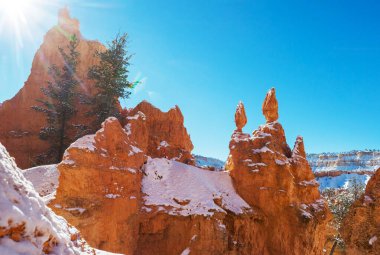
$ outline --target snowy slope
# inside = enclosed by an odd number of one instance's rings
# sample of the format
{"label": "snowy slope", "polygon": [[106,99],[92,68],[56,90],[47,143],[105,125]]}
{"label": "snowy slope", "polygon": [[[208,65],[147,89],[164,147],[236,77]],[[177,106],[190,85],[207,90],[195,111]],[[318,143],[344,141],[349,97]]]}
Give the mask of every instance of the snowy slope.
{"label": "snowy slope", "polygon": [[147,212],[151,210],[150,206],[156,206],[170,214],[175,215],[203,215],[207,216],[211,215],[215,212],[225,212],[228,210],[238,214],[250,209],[249,205],[238,195],[234,189],[230,175],[226,172],[208,171],[178,162],[160,158],[149,159],[144,168],[144,175],[142,183],[142,190],[146,195],[144,199]]}
{"label": "snowy slope", "polygon": [[206,167],[206,168],[211,167],[215,168],[218,171],[220,171],[224,169],[225,162],[221,160],[209,157],[206,157],[198,155],[194,155],[196,164],[196,166],[201,168]]}
{"label": "snowy slope", "polygon": [[380,151],[367,151],[354,151],[338,153],[330,153],[312,154],[308,154],[307,158],[313,171],[316,172],[343,171],[348,172],[365,172],[363,171],[373,172],[377,170],[380,166]]}
{"label": "snowy slope", "polygon": [[33,185],[35,189],[40,195],[44,200],[46,204],[52,199],[54,199],[55,194],[58,184],[59,172],[57,168],[57,165],[53,164],[54,165],[45,165],[31,168],[23,170],[22,172],[26,179],[30,181]]}
{"label": "snowy slope", "polygon": [[[44,203],[39,194],[35,191],[31,182],[27,181],[15,163],[14,159],[10,157],[4,146],[0,144],[0,237],[0,254],[25,255],[37,255],[44,254],[43,249],[50,246],[51,254],[63,255],[70,254],[94,254],[95,250],[88,246],[85,241],[77,237],[73,238],[79,232],[74,228],[69,226],[65,219],[54,214]],[[111,254],[102,251],[100,254]]]}
{"label": "snowy slope", "polygon": [[327,188],[347,188],[351,182],[355,179],[357,181],[361,183],[367,184],[368,180],[370,179],[370,175],[363,175],[352,173],[354,174],[343,174],[338,176],[330,177],[332,176],[318,177],[316,178],[320,185],[318,189],[323,190]]}

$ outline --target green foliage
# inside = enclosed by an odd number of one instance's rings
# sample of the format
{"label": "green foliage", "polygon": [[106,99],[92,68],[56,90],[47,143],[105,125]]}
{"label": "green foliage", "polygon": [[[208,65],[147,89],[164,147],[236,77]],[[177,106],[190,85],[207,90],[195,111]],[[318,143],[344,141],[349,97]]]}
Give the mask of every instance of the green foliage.
{"label": "green foliage", "polygon": [[58,49],[63,60],[63,65],[60,69],[56,64],[49,67],[49,74],[51,78],[46,88],[42,87],[41,90],[46,97],[46,99],[37,99],[36,101],[41,104],[31,108],[46,115],[47,125],[41,129],[39,134],[40,139],[48,141],[50,145],[50,149],[37,157],[37,164],[55,163],[60,161],[64,151],[72,141],[69,138],[68,133],[74,133],[75,126],[69,124],[69,121],[74,117],[77,112],[74,105],[77,97],[76,89],[79,83],[76,77],[76,71],[78,63],[79,53],[77,49],[79,42],[76,36],[74,34],[71,38],[66,50],[59,47]]}
{"label": "green foliage", "polygon": [[98,129],[103,121],[108,117],[112,116],[120,118],[119,102],[118,101],[119,98],[128,98],[131,93],[128,89],[132,89],[136,84],[130,83],[128,80],[128,68],[130,64],[129,62],[131,57],[126,49],[128,36],[125,32],[122,36],[118,34],[114,40],[110,43],[105,51],[97,51],[96,55],[99,59],[99,64],[93,66],[89,69],[88,76],[89,79],[94,81],[97,89],[97,93],[94,98],[90,98],[89,102],[92,106],[91,110],[88,114],[95,117],[94,128]]}
{"label": "green foliage", "polygon": [[[332,222],[332,226],[338,231],[342,227],[342,223],[349,210],[351,206],[355,201],[361,197],[365,189],[365,185],[356,178],[354,178],[349,181],[348,187],[344,189],[337,189],[331,188],[325,189],[322,193],[322,195],[326,200],[331,211],[334,216],[334,218]],[[340,247],[344,247],[344,243],[339,234],[335,238],[337,242]]]}

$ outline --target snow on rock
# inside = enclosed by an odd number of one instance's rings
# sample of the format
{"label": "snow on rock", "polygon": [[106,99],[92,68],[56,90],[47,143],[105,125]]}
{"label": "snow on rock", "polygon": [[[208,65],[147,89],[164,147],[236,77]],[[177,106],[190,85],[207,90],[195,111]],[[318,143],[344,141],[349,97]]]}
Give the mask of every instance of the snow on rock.
{"label": "snow on rock", "polygon": [[[61,254],[94,254],[95,250],[88,246],[79,236],[76,229],[69,226],[65,219],[56,215],[47,207],[42,199],[34,189],[32,183],[25,178],[21,171],[16,165],[14,159],[10,157],[4,146],[0,144],[0,244],[0,254],[19,254],[38,255],[46,253]],[[40,170],[33,170],[32,171],[37,172]]]}
{"label": "snow on rock", "polygon": [[142,192],[146,194],[144,198],[145,202],[145,206],[162,206],[169,207],[167,213],[173,215],[180,215],[184,216],[193,215],[199,215],[210,216],[217,212],[221,212],[226,213],[226,209],[240,215],[251,207],[236,193],[233,187],[231,179],[227,172],[219,172],[205,171],[196,167],[183,164],[178,162],[160,158],[149,159],[144,168],[145,175],[142,182]]}
{"label": "snow on rock", "polygon": [[185,249],[181,254],[182,255],[189,255],[190,253],[190,248],[189,247]]}
{"label": "snow on rock", "polygon": [[39,166],[23,170],[22,172],[26,179],[30,181],[33,185],[36,191],[43,197],[51,194],[56,191],[58,185],[59,171],[57,170],[57,166],[58,165],[55,164],[51,165],[47,165]]}
{"label": "snow on rock", "polygon": [[94,140],[95,135],[87,135],[80,138],[70,145],[70,147],[80,149],[84,149],[93,152],[95,151]]}

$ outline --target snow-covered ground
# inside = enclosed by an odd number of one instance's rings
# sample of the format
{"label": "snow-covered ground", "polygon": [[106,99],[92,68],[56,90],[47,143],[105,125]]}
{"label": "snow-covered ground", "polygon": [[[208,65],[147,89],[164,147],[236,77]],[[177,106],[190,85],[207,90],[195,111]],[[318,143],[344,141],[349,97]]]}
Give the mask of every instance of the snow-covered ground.
{"label": "snow-covered ground", "polygon": [[323,190],[327,188],[347,188],[349,185],[354,179],[360,183],[368,184],[367,183],[370,178],[371,177],[368,175],[363,175],[352,173],[354,174],[344,174],[337,176],[334,177],[328,176],[316,178],[320,185],[318,189]]}
{"label": "snow-covered ground", "polygon": [[59,172],[57,169],[57,165],[53,164],[54,165],[47,165],[35,167],[23,170],[22,172],[26,179],[30,181],[33,185],[35,189],[40,195],[44,200],[46,204],[52,199],[54,199],[55,194],[57,187],[58,189]]}
{"label": "snow-covered ground", "polygon": [[142,192],[146,194],[144,201],[147,211],[151,210],[150,206],[157,206],[159,210],[163,210],[172,215],[211,215],[215,212],[225,212],[228,210],[238,214],[250,209],[249,205],[237,194],[233,186],[231,178],[228,172],[218,171],[209,171],[174,161],[160,158],[149,159],[144,168],[144,175],[142,183]]}
{"label": "snow-covered ground", "polygon": [[216,169],[214,170],[220,171],[224,169],[225,162],[221,160],[214,158],[201,156],[199,155],[194,155],[197,168],[198,167],[213,167]]}
{"label": "snow-covered ground", "polygon": [[[38,255],[43,254],[44,244],[51,241],[52,247],[51,254],[69,255],[76,254],[112,254],[102,251],[98,253],[90,247],[81,239],[76,238],[72,240],[72,235],[78,232],[75,228],[69,226],[65,219],[57,215],[49,208],[45,204],[41,197],[35,190],[31,182],[26,179],[19,168],[17,167],[13,158],[9,155],[4,146],[0,144],[0,228],[6,234],[0,240],[0,254],[25,255]],[[15,237],[10,234],[7,234],[7,230],[16,228],[22,226],[18,231],[20,232],[19,241],[15,241]]]}

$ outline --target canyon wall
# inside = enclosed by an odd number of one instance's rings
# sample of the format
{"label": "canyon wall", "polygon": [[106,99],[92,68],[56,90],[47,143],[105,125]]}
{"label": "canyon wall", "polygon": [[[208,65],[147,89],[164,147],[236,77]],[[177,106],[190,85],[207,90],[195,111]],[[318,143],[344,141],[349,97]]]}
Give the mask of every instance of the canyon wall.
{"label": "canyon wall", "polygon": [[230,144],[230,153],[225,167],[230,173],[238,194],[250,205],[256,208],[260,208],[266,217],[264,224],[265,232],[264,238],[269,254],[322,254],[325,239],[326,225],[331,216],[327,207],[318,190],[318,184],[307,161],[302,137],[298,137],[292,151],[287,144],[284,131],[278,120],[278,105],[275,94],[275,90],[271,89],[268,93],[263,104],[263,113],[268,123],[260,126],[252,135],[241,132],[246,120],[244,106],[240,103],[237,108],[235,118],[237,127],[232,136]]}
{"label": "canyon wall", "polygon": [[[59,14],[58,25],[49,30],[45,36],[42,44],[35,55],[33,61],[30,75],[24,85],[16,95],[11,99],[3,102],[0,107],[0,118],[3,122],[0,126],[0,141],[7,149],[12,156],[16,158],[17,165],[22,168],[27,168],[34,165],[36,160],[36,156],[47,151],[49,147],[48,143],[39,139],[39,133],[41,128],[46,124],[45,115],[32,109],[32,106],[38,105],[36,99],[44,99],[45,97],[41,91],[41,87],[46,87],[50,77],[48,73],[50,66],[54,64],[60,66],[63,62],[62,58],[58,50],[58,46],[64,48],[68,45],[70,37],[74,34],[78,37],[79,41],[78,50],[80,54],[77,70],[77,76],[80,82],[78,92],[87,95],[92,95],[96,92],[87,77],[88,68],[97,62],[97,60],[94,55],[95,51],[106,49],[100,42],[86,40],[81,34],[79,28],[79,21],[70,17],[67,9],[62,9]],[[78,113],[71,123],[89,124],[91,121],[85,114],[88,108],[78,102],[77,105]]]}

